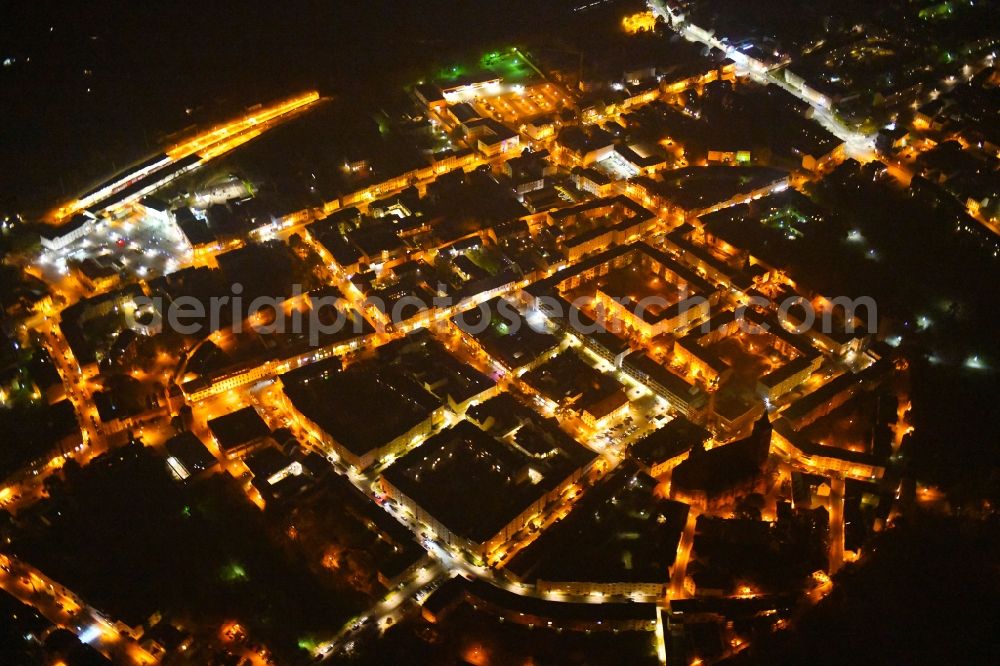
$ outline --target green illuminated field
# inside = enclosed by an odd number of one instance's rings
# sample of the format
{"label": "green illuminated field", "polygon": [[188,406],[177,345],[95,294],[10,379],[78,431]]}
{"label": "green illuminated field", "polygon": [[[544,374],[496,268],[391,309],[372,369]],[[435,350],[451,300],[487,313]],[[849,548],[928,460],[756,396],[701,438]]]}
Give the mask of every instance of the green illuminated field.
{"label": "green illuminated field", "polygon": [[476,60],[468,60],[450,63],[439,69],[431,76],[432,80],[438,83],[450,83],[466,77],[474,77],[488,73],[501,76],[506,83],[527,83],[537,78],[538,74],[516,46],[510,48],[490,51],[483,54]]}

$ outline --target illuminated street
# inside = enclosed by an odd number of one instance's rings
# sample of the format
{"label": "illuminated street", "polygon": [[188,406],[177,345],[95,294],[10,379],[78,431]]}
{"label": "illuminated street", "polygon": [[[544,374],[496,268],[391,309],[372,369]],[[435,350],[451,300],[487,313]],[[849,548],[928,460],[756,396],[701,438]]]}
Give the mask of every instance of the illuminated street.
{"label": "illuminated street", "polygon": [[854,4],[702,0],[584,0],[568,3],[353,3],[256,9],[179,4],[84,12],[18,7],[0,62],[14,93],[0,142],[9,168],[0,199],[0,470],[0,591],[5,663],[58,664],[557,663],[692,664],[845,662],[948,663],[997,651],[988,595],[995,588],[998,371],[996,266],[999,256],[997,1]]}

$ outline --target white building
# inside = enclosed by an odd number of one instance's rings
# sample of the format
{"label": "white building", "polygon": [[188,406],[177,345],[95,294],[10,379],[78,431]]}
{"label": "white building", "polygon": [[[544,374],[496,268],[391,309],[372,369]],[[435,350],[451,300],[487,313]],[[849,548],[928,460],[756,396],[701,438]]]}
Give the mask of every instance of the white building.
{"label": "white building", "polygon": [[42,247],[48,250],[58,251],[79,240],[95,229],[96,218],[92,214],[84,212],[73,216],[67,224],[57,227],[46,226],[41,230],[40,236]]}

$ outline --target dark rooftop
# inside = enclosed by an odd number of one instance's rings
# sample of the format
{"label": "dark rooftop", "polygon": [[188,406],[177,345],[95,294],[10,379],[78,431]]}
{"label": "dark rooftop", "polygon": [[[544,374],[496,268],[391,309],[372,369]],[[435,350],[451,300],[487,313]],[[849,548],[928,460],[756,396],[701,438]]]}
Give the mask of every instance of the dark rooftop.
{"label": "dark rooftop", "polygon": [[224,451],[234,448],[246,443],[266,436],[270,434],[270,429],[254,408],[249,406],[235,412],[211,419],[207,423],[208,427]]}
{"label": "dark rooftop", "polygon": [[463,420],[455,426],[434,436],[395,462],[383,475],[388,481],[456,534],[480,543],[487,541],[541,496],[563,482],[575,471],[592,460],[595,454],[570,440],[552,438],[547,456],[529,456],[524,450],[490,436],[468,421]]}
{"label": "dark rooftop", "polygon": [[707,430],[682,416],[677,416],[664,426],[647,435],[632,445],[629,452],[633,458],[644,466],[651,467],[689,451],[694,447],[704,444],[712,435]]}
{"label": "dark rooftop", "polygon": [[[507,301],[501,306],[501,298],[496,298],[455,318],[466,330],[475,331],[474,336],[489,354],[503,363],[509,368],[516,369],[530,363],[558,345],[558,339],[543,330],[535,330],[519,312]],[[484,310],[489,313],[490,319],[484,331],[478,332],[483,326]]]}
{"label": "dark rooftop", "polygon": [[549,528],[533,543],[514,558],[507,567],[519,577],[552,581],[594,582],[667,582],[688,513],[686,504],[659,497],[654,493],[657,482],[633,464],[623,463],[595,487],[589,490],[566,518]]}
{"label": "dark rooftop", "polygon": [[654,186],[657,192],[685,210],[695,210],[705,208],[726,201],[735,196],[748,193],[779,181],[787,177],[787,172],[767,167],[695,166],[668,171],[662,174],[662,182]]}
{"label": "dark rooftop", "polygon": [[283,376],[284,390],[295,407],[355,455],[362,456],[412,429],[426,418],[441,404],[432,394],[395,368],[387,367],[374,361],[357,364],[342,371],[322,363],[304,367]]}
{"label": "dark rooftop", "polygon": [[771,437],[771,427],[765,416],[755,424],[754,431],[749,437],[716,447],[707,451],[693,451],[686,460],[680,463],[673,471],[671,479],[672,489],[690,492],[702,492],[709,497],[717,496],[731,488],[754,478],[759,472],[769,453]]}
{"label": "dark rooftop", "polygon": [[180,462],[189,472],[194,473],[210,468],[216,464],[217,460],[197,436],[188,431],[175,436],[168,440],[165,444],[168,454],[173,457],[177,458]]}

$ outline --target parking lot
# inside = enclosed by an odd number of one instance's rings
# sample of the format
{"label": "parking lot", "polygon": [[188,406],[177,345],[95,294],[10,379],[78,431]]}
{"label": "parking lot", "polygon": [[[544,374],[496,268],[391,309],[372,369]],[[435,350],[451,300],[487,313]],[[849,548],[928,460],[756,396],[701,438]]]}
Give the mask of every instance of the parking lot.
{"label": "parking lot", "polygon": [[556,113],[573,102],[559,87],[549,82],[532,85],[504,85],[500,94],[491,97],[471,99],[470,103],[482,117],[488,117],[507,124],[515,126],[526,121],[540,116]]}
{"label": "parking lot", "polygon": [[39,263],[43,279],[56,283],[60,282],[69,272],[68,262],[94,258],[105,264],[118,268],[122,273],[144,279],[170,273],[191,262],[191,248],[175,223],[165,224],[143,214],[135,213],[117,221],[103,220],[97,224],[94,232],[59,251],[43,251]]}

